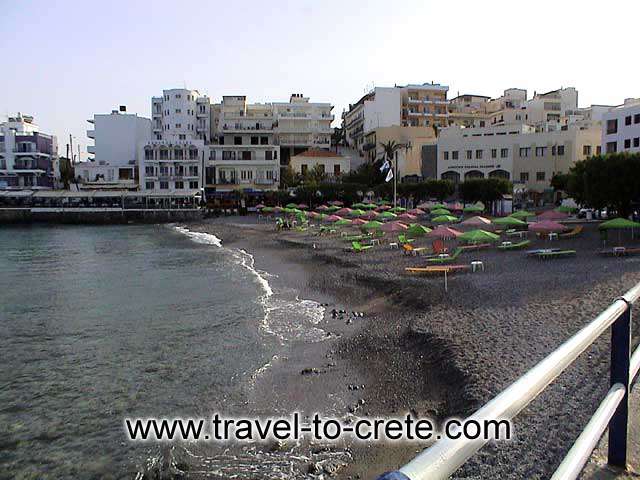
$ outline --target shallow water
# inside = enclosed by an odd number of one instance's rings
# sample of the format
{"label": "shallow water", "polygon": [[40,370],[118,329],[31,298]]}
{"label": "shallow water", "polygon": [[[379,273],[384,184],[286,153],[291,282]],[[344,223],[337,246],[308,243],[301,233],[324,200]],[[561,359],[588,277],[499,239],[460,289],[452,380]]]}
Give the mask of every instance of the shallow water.
{"label": "shallow water", "polygon": [[163,226],[47,227],[0,228],[0,353],[0,478],[131,478],[156,447],[148,444],[133,445],[123,438],[123,417],[210,415],[214,411],[242,411],[247,385],[284,343],[292,338],[321,338],[324,332],[313,327],[324,314],[315,302],[297,301],[307,312],[291,326],[291,303],[272,291],[267,274],[253,268],[253,258],[247,253],[220,247],[215,238],[190,235],[188,231]]}

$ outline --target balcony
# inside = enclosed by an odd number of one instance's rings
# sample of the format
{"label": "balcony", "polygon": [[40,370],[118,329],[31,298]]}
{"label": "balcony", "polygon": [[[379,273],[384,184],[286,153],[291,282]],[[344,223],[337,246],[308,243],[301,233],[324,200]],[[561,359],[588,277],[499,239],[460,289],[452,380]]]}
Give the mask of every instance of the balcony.
{"label": "balcony", "polygon": [[93,130],[87,130],[87,137],[91,139],[95,139],[95,130],[91,129]]}
{"label": "balcony", "polygon": [[90,154],[94,154],[94,156],[96,152],[95,150],[95,146],[87,146],[87,153]]}

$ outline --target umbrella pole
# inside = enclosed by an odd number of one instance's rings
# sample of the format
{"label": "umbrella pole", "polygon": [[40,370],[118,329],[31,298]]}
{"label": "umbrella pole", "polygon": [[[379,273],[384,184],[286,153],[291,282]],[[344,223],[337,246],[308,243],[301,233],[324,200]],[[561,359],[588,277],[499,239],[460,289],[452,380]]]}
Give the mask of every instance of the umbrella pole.
{"label": "umbrella pole", "polygon": [[447,274],[447,271],[445,268],[444,273],[444,280],[445,292],[448,292]]}

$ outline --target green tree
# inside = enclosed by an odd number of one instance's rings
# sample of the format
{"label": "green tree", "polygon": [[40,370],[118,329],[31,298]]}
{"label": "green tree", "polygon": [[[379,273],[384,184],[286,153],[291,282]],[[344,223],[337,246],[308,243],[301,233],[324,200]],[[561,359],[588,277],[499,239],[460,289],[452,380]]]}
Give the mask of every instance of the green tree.
{"label": "green tree", "polygon": [[288,166],[282,170],[280,180],[280,188],[285,189],[297,186],[300,183],[298,177],[294,171],[291,167],[292,166]]}
{"label": "green tree", "polygon": [[555,173],[551,179],[550,184],[554,191],[566,191],[568,186],[569,178],[569,174]]}
{"label": "green tree", "polygon": [[380,171],[379,164],[367,162],[361,165],[356,169],[342,176],[342,183],[355,184],[361,184],[370,187],[378,185],[384,182],[385,174]]}
{"label": "green tree", "polygon": [[303,177],[303,182],[306,184],[315,184],[323,182],[326,178],[326,173],[325,175],[324,169],[321,165],[317,164],[311,169],[306,172]]}
{"label": "green tree", "polygon": [[459,184],[459,191],[464,201],[468,203],[480,201],[487,205],[502,198],[502,195],[512,193],[513,189],[511,182],[502,178],[489,178],[485,179],[469,179]]}
{"label": "green tree", "polygon": [[60,178],[63,184],[63,187],[65,190],[69,190],[71,182],[75,182],[75,171],[73,166],[69,158],[63,157],[59,157],[59,170]]}

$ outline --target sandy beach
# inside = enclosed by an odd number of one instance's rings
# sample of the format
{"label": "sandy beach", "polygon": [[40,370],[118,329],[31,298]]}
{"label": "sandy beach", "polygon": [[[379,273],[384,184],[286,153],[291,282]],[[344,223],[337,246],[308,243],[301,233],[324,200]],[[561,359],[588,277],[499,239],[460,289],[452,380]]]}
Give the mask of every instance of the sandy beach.
{"label": "sandy beach", "polygon": [[[576,258],[541,261],[526,257],[523,251],[500,252],[494,249],[463,253],[459,263],[481,260],[486,271],[450,276],[448,293],[444,291],[443,278],[406,275],[404,267],[425,265],[424,259],[405,255],[384,245],[360,254],[345,251],[348,244],[336,236],[321,237],[305,232],[275,232],[273,224],[249,216],[214,219],[186,225],[190,230],[216,234],[225,246],[247,250],[254,256],[256,267],[273,275],[274,287],[295,288],[300,298],[316,300],[327,306],[327,316],[318,326],[326,332],[327,340],[290,342],[254,380],[247,414],[286,414],[293,410],[337,416],[402,414],[408,411],[437,418],[467,415],[502,390],[600,312],[617,297],[640,280],[640,258],[607,258],[595,254],[601,245],[595,225],[587,225],[581,237],[557,241],[552,244],[577,250]],[[523,479],[548,478],[591,416],[608,385],[608,336],[603,336],[521,414],[515,422],[515,440],[487,446],[458,471],[456,478],[494,478]],[[281,457],[297,458],[287,478],[311,478],[324,473],[340,478],[373,478],[406,462],[420,450],[418,445],[352,445],[327,447],[315,445],[280,446],[253,454],[274,462],[274,476],[261,472],[252,478],[278,478],[276,465]],[[534,239],[532,248],[550,243]],[[332,309],[347,311],[333,317]],[[428,245],[428,241],[419,239],[417,245]],[[188,478],[201,478],[196,472]]]}

